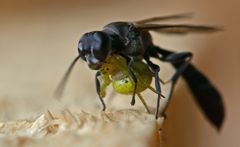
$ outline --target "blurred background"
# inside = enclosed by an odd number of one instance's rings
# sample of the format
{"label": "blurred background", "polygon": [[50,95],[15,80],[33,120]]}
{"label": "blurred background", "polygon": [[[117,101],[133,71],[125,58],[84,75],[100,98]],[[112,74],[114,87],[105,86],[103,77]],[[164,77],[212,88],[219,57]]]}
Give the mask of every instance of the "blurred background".
{"label": "blurred background", "polygon": [[[226,109],[226,118],[222,129],[218,132],[207,122],[194,102],[183,80],[179,81],[174,93],[172,101],[169,107],[167,120],[165,126],[164,141],[166,147],[191,147],[216,146],[220,147],[231,146],[239,146],[239,142],[238,135],[240,131],[239,123],[240,125],[239,110],[240,102],[238,89],[240,80],[240,56],[239,43],[240,33],[239,29],[240,23],[239,12],[240,2],[233,0],[197,0],[193,1],[189,0],[170,0],[166,1],[162,0],[104,0],[100,1],[94,0],[85,1],[77,0],[43,0],[39,1],[35,0],[10,0],[6,1],[0,0],[0,7],[0,121],[25,119],[29,119],[40,114],[56,107],[70,107],[75,106],[85,110],[96,108],[101,109],[95,92],[94,77],[95,71],[90,71],[85,63],[79,62],[73,72],[62,100],[59,102],[54,100],[52,96],[53,92],[62,76],[72,60],[77,56],[77,44],[80,37],[83,33],[95,30],[99,30],[107,23],[121,20],[126,21],[137,20],[154,16],[159,16],[182,13],[191,12],[195,14],[194,19],[179,21],[177,23],[206,24],[219,26],[224,28],[224,31],[212,34],[206,34],[182,36],[170,36],[153,34],[155,43],[160,45],[165,48],[177,51],[190,51],[194,53],[194,57],[193,62],[200,70],[206,74],[221,92],[224,98]],[[128,97],[121,99],[122,96],[117,96],[109,107],[119,107],[130,108],[130,98]],[[119,106],[117,101],[126,101],[127,105]],[[162,67],[161,74],[166,75],[168,70]],[[168,23],[176,23],[172,21]]]}

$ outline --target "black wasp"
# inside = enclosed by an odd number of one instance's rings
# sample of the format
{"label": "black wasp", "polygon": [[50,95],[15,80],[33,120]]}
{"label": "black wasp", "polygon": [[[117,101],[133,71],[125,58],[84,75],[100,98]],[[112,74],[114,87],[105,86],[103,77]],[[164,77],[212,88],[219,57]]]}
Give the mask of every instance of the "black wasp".
{"label": "black wasp", "polygon": [[[172,51],[167,50],[153,44],[149,31],[152,31],[160,33],[175,34],[200,33],[205,33],[218,31],[219,29],[214,27],[198,25],[175,24],[171,25],[167,24],[154,24],[153,22],[190,17],[189,15],[184,14],[180,15],[174,15],[159,17],[155,17],[133,22],[112,22],[103,27],[102,31],[94,31],[86,33],[81,37],[78,46],[78,51],[79,55],[75,58],[59,85],[56,92],[59,97],[61,95],[67,80],[72,69],[75,64],[80,58],[85,61],[91,70],[97,70],[95,79],[96,83],[96,90],[103,106],[104,111],[106,107],[103,98],[105,94],[106,87],[111,83],[115,91],[122,94],[132,94],[131,106],[135,104],[135,94],[139,97],[148,112],[149,112],[149,108],[140,93],[148,88],[157,94],[157,103],[155,117],[158,118],[159,114],[159,105],[161,96],[161,87],[159,83],[163,81],[159,78],[159,73],[160,69],[158,65],[152,62],[150,58],[156,58],[164,62],[169,62],[176,70],[170,80],[174,86],[177,80],[181,75],[185,79],[196,101],[206,116],[215,127],[220,128],[224,118],[224,109],[221,97],[219,93],[209,80],[190,63],[193,54],[189,52],[181,52],[177,53]],[[155,80],[155,89],[150,86],[153,76]]]}

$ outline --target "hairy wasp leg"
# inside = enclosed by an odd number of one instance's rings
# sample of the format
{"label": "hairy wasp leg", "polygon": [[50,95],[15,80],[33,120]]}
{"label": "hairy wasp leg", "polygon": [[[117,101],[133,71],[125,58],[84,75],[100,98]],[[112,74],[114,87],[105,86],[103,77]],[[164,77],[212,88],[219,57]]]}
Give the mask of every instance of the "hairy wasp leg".
{"label": "hairy wasp leg", "polygon": [[143,104],[148,113],[150,113],[150,110],[147,104],[144,99],[140,93],[137,93],[137,95]]}
{"label": "hairy wasp leg", "polygon": [[147,63],[150,67],[153,72],[154,72],[155,82],[155,87],[157,91],[158,96],[157,99],[157,104],[156,108],[155,117],[157,120],[159,113],[160,101],[161,93],[161,89],[159,75],[158,76],[160,69],[161,68],[157,65],[153,63],[148,59],[150,58],[145,58],[145,59]]}
{"label": "hairy wasp leg", "polygon": [[99,75],[100,77],[100,72],[98,71],[95,76],[96,88],[97,93],[100,100],[102,104],[103,108],[102,110],[105,111],[106,107],[106,106],[103,99],[100,94],[100,83],[98,79]]}
{"label": "hairy wasp leg", "polygon": [[136,77],[131,68],[132,68],[133,62],[134,64],[134,59],[131,57],[127,57],[129,56],[121,55],[126,59],[127,63],[128,71],[132,80],[133,80],[134,86],[132,98],[131,103],[131,105],[134,105],[135,103],[135,97],[136,93],[137,85],[138,82]]}

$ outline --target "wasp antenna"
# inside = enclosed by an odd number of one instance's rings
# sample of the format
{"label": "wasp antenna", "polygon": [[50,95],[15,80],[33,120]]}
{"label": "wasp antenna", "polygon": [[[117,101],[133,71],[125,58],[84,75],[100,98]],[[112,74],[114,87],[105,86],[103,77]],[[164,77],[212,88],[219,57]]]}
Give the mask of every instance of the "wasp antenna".
{"label": "wasp antenna", "polygon": [[59,99],[60,99],[62,95],[66,84],[68,80],[69,76],[70,75],[73,68],[75,64],[78,60],[80,57],[81,56],[77,56],[72,62],[70,66],[68,68],[66,72],[58,85],[54,93],[54,98]]}

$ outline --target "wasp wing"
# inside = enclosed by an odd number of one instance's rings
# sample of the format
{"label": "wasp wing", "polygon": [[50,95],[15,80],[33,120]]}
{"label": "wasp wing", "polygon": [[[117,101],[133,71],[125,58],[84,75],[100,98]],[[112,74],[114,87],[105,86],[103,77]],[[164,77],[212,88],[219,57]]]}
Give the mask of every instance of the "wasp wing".
{"label": "wasp wing", "polygon": [[136,26],[139,30],[144,31],[152,31],[165,34],[174,34],[183,35],[191,33],[208,33],[215,32],[220,30],[222,30],[216,27],[211,26],[197,25],[179,24],[167,25],[169,24],[136,24]]}
{"label": "wasp wing", "polygon": [[181,14],[177,14],[164,16],[154,17],[149,18],[141,20],[136,21],[133,23],[138,24],[143,24],[157,22],[162,21],[175,20],[180,19],[184,19],[191,18],[193,16],[192,13],[185,13]]}

